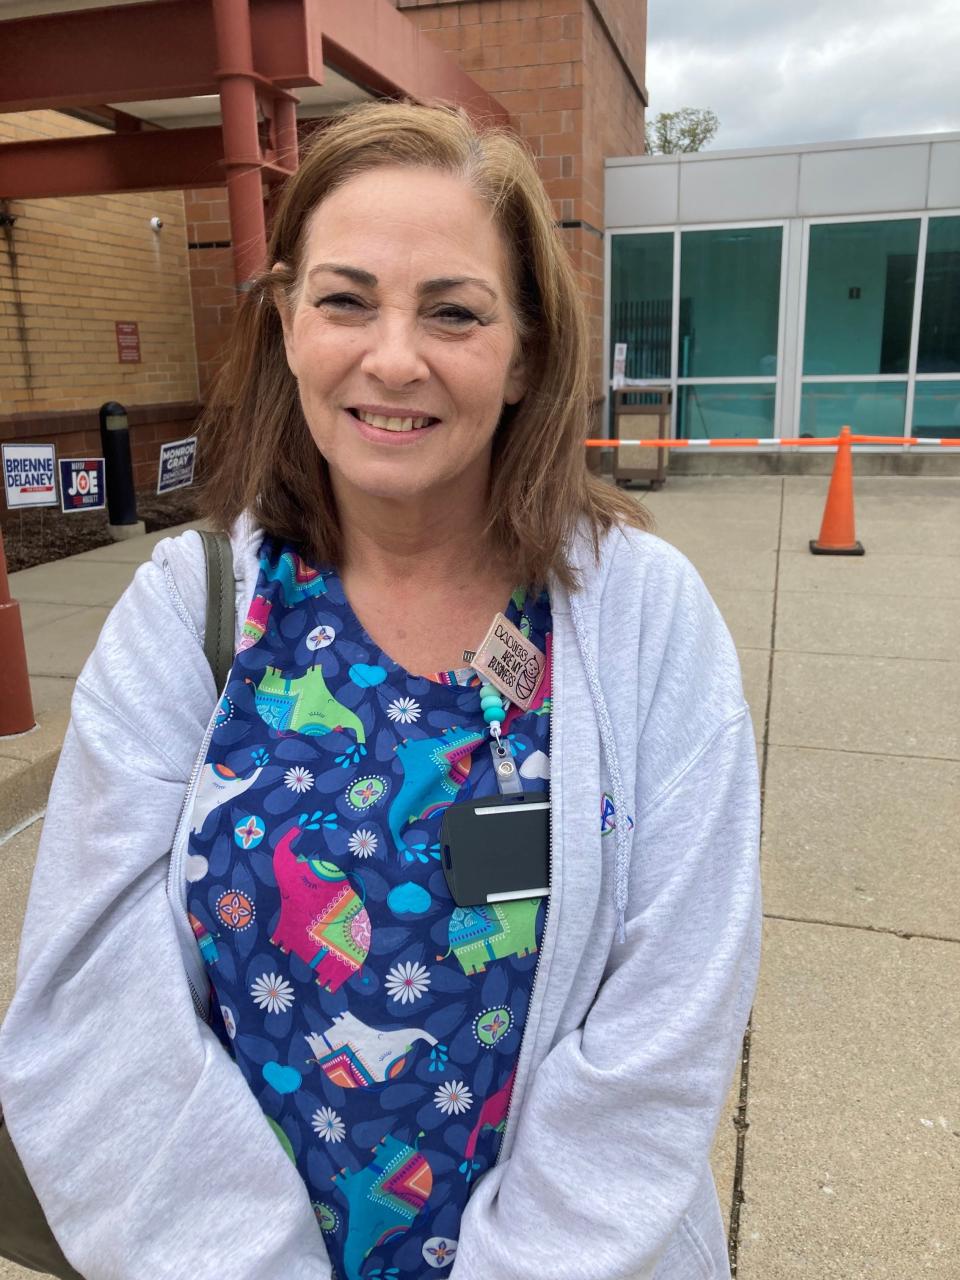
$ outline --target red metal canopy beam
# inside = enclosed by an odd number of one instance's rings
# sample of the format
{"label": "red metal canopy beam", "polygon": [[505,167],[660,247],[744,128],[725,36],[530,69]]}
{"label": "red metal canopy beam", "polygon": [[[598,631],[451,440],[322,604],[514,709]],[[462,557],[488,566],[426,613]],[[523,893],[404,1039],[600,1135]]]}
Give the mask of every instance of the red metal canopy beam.
{"label": "red metal canopy beam", "polygon": [[[184,129],[96,135],[88,137],[7,143],[0,147],[0,198],[20,200],[216,186],[225,183],[222,130],[217,126]],[[287,170],[265,162],[259,170],[265,182],[280,181],[289,175]]]}
{"label": "red metal canopy beam", "polygon": [[412,21],[385,0],[306,0],[308,10],[320,9],[323,29],[323,54],[325,62],[365,87],[392,96],[405,95],[420,101],[441,100],[461,104],[474,116],[506,125],[509,121],[508,112],[449,57],[445,51],[422,35]]}
{"label": "red metal canopy beam", "polygon": [[[205,0],[152,0],[148,3],[91,10],[74,10],[0,22],[0,40],[4,49],[4,73],[0,81],[0,112],[95,105],[218,93],[217,52],[212,8]],[[256,74],[284,89],[322,84],[324,59],[362,86],[389,95],[460,103],[477,116],[507,123],[507,112],[388,0],[249,0]]]}
{"label": "red metal canopy beam", "polygon": [[[60,12],[0,22],[0,41],[4,49],[4,72],[0,80],[0,112],[215,94],[219,89],[215,30],[211,4],[194,0],[154,0],[150,3]],[[250,0],[251,23],[256,73],[283,88],[323,84],[322,38],[316,16],[319,8],[309,0]]]}

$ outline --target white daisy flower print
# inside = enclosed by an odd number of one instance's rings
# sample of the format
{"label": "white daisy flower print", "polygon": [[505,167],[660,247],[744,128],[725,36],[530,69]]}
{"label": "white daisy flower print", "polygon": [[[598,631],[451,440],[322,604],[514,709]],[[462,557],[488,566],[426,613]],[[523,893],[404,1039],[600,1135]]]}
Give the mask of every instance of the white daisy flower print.
{"label": "white daisy flower print", "polygon": [[345,1126],[339,1114],[329,1107],[322,1107],[313,1114],[311,1124],[318,1136],[328,1143],[338,1143],[345,1138]]}
{"label": "white daisy flower print", "polygon": [[390,970],[384,984],[394,1000],[402,1003],[412,1003],[423,995],[431,983],[430,974],[422,964],[406,961]]}
{"label": "white daisy flower print", "polygon": [[264,973],[251,985],[250,992],[257,1006],[271,1013],[282,1013],[288,1010],[295,998],[293,986],[280,976],[273,973]]}
{"label": "white daisy flower print", "polygon": [[287,787],[298,794],[306,792],[314,786],[314,776],[308,769],[302,766],[295,766],[287,770],[284,776],[284,782]]}
{"label": "white daisy flower print", "polygon": [[469,1110],[473,1103],[473,1094],[463,1081],[451,1081],[445,1083],[436,1090],[434,1098],[435,1104],[445,1115],[461,1114]]}
{"label": "white daisy flower print", "polygon": [[354,855],[361,858],[368,858],[374,854],[378,846],[378,838],[375,832],[361,828],[353,832],[348,841],[349,851]]}
{"label": "white daisy flower print", "polygon": [[421,706],[413,697],[401,697],[390,703],[387,708],[387,715],[393,723],[406,724],[415,723],[421,715]]}

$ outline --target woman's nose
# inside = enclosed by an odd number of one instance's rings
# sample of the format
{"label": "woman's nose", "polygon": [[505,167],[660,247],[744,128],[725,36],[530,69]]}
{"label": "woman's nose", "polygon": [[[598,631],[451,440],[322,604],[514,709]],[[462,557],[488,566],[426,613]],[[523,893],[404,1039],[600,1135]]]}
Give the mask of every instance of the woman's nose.
{"label": "woman's nose", "polygon": [[399,389],[413,383],[426,380],[429,376],[429,371],[420,349],[419,342],[420,337],[416,324],[405,317],[399,316],[383,316],[370,330],[370,345],[361,362],[362,371],[388,387]]}

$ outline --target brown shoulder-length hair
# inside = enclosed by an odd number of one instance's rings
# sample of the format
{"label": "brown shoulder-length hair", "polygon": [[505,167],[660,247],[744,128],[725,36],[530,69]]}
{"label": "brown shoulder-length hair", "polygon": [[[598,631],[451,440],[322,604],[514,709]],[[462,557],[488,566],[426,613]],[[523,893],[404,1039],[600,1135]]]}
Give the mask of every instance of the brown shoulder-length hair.
{"label": "brown shoulder-length hair", "polygon": [[300,285],[309,215],[329,194],[358,174],[382,165],[426,166],[462,176],[487,203],[510,251],[518,334],[525,361],[528,389],[519,404],[505,408],[493,442],[488,531],[493,547],[506,556],[520,584],[544,585],[553,574],[568,590],[577,586],[567,551],[574,529],[584,521],[597,551],[602,534],[618,523],[647,529],[653,523],[641,504],[589,473],[583,444],[589,419],[589,360],[586,321],[576,278],[556,228],[550,202],[524,144],[504,129],[479,127],[459,108],[376,102],[342,113],[319,133],[281,194],[272,224],[267,263],[281,265],[258,276],[239,307],[229,352],[200,423],[201,511],[214,525],[226,529],[248,508],[266,532],[300,543],[307,555],[325,563],[340,564],[343,546],[327,465],[307,430],[296,382],[287,365],[275,290],[284,289],[291,301]]}

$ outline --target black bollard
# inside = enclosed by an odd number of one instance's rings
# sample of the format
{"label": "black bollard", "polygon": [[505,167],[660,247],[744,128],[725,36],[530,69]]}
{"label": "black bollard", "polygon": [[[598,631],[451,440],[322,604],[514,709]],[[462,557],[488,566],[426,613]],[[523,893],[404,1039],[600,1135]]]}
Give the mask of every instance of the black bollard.
{"label": "black bollard", "polygon": [[99,409],[101,443],[105,461],[105,482],[109,525],[114,526],[134,526],[139,525],[134,484],[127,412],[124,406],[116,402],[107,402]]}

